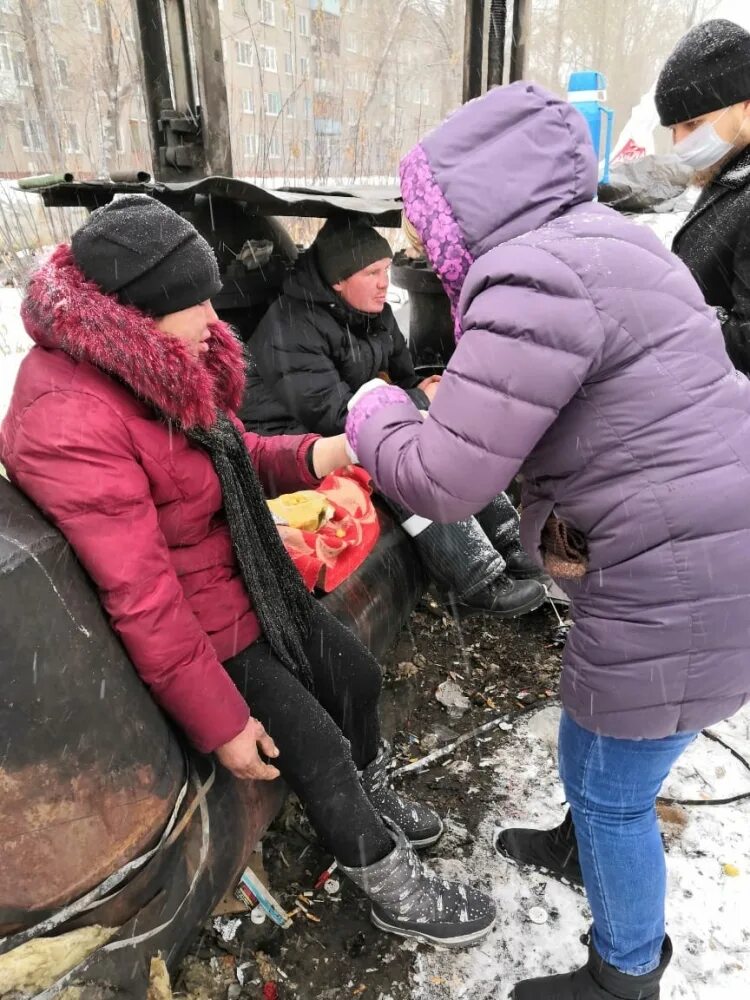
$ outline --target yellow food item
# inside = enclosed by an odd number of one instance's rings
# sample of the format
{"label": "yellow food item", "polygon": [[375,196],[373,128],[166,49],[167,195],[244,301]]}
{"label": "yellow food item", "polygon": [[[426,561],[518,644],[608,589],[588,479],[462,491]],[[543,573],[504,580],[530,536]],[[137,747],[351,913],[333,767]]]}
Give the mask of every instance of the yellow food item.
{"label": "yellow food item", "polygon": [[305,531],[316,531],[325,524],[329,517],[329,506],[325,497],[311,489],[288,494],[284,494],[267,502],[278,523]]}

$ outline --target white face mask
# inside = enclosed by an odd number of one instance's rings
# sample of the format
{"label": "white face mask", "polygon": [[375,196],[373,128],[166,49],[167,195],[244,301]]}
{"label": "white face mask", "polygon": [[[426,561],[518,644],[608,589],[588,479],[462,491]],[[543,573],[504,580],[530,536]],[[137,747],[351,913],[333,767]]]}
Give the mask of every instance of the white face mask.
{"label": "white face mask", "polygon": [[673,150],[674,155],[685,165],[697,171],[708,169],[733,150],[734,142],[729,142],[721,138],[714,127],[716,121],[722,117],[725,112],[712,122],[705,122],[686,137],[674,145]]}

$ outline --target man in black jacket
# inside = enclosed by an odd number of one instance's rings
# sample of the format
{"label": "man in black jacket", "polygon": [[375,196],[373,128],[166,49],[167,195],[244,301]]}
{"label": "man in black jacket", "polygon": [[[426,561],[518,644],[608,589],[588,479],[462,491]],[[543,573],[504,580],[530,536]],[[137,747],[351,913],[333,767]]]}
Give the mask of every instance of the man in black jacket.
{"label": "man in black jacket", "polygon": [[655,98],[662,125],[672,128],[675,155],[695,170],[695,182],[704,189],[689,216],[674,238],[672,249],[690,269],[699,284],[709,305],[716,306],[728,353],[736,368],[750,376],[750,33],[732,22],[718,19],[696,26],[684,36],[668,59],[657,82]]}
{"label": "man in black jacket", "polygon": [[[409,350],[386,300],[392,252],[386,240],[365,223],[343,219],[326,223],[308,252],[302,255],[280,298],[271,306],[248,343],[251,355],[245,399],[240,414],[247,429],[267,435],[313,432],[331,436],[343,432],[349,399],[365,383],[378,375],[406,390],[420,408],[427,411],[440,376],[421,379],[415,372]],[[439,525],[391,505],[405,531],[411,535],[428,573],[461,615],[477,611],[511,618],[536,609],[544,600],[543,574],[520,548],[517,515],[509,499],[502,494],[478,518],[451,525]]]}

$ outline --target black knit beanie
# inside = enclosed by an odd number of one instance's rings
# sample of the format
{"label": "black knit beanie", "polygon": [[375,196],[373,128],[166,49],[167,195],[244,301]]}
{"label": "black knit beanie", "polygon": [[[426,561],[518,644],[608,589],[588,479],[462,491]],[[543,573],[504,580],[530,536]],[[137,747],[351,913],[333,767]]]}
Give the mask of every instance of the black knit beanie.
{"label": "black knit beanie", "polygon": [[667,60],[658,78],[655,93],[655,102],[662,126],[670,126],[750,99],[750,33],[735,23],[724,19],[714,19],[694,27],[683,37]]}
{"label": "black knit beanie", "polygon": [[321,275],[329,286],[333,286],[369,266],[377,261],[394,257],[389,242],[369,225],[358,219],[357,218],[329,219],[321,229],[312,245]]}
{"label": "black knit beanie", "polygon": [[158,317],[194,306],[215,296],[222,288],[217,261],[210,246],[191,224],[171,209],[148,195],[126,195],[93,212],[87,221],[72,235],[71,246],[74,259],[87,278],[95,283],[105,292],[115,294],[122,303],[134,305],[146,313]]}

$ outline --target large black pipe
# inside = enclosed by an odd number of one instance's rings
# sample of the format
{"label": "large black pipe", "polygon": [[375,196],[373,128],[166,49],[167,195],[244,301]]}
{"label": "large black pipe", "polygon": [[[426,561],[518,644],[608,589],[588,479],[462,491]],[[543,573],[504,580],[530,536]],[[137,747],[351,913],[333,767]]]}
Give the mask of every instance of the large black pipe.
{"label": "large black pipe", "polygon": [[481,95],[483,88],[482,72],[484,43],[484,0],[466,0],[466,7],[464,56],[463,98],[464,102],[471,100]]}
{"label": "large black pipe", "polygon": [[509,79],[513,82],[523,79],[525,74],[526,60],[526,49],[528,37],[529,13],[528,0],[515,0],[514,4],[512,30]]}
{"label": "large black pipe", "polygon": [[503,83],[505,55],[505,46],[507,22],[507,0],[490,0],[487,77],[487,89]]}

